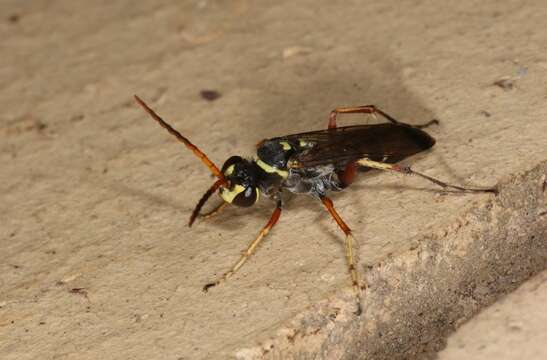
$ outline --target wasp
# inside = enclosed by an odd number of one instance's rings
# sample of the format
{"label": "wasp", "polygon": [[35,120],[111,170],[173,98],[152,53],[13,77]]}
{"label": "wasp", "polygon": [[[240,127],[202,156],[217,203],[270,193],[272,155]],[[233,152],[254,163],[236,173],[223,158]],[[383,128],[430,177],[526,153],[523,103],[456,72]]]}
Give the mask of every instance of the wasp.
{"label": "wasp", "polygon": [[[495,188],[478,189],[452,185],[416,171],[409,166],[397,164],[403,159],[431,148],[436,140],[422,129],[438,123],[437,119],[421,125],[410,125],[397,120],[374,105],[336,108],[330,112],[327,129],[271,138],[258,142],[256,156],[253,160],[234,155],[229,157],[220,169],[195,145],[166,122],[135,94],[136,101],[158,123],[181,142],[200,159],[217,179],[199,200],[189,219],[190,227],[198,217],[210,217],[218,213],[228,204],[244,207],[253,206],[261,196],[274,200],[275,208],[269,220],[232,268],[214,281],[206,284],[203,288],[205,292],[228,279],[238,271],[256,250],[262,240],[279,220],[283,208],[282,191],[298,194],[306,194],[320,201],[345,235],[345,244],[348,268],[356,298],[357,314],[361,314],[361,288],[353,253],[354,241],[351,229],[337,212],[327,193],[340,191],[346,188],[354,181],[359,169],[368,170],[372,169],[387,170],[409,175],[418,176],[443,188],[463,192],[498,192]],[[384,117],[386,123],[338,127],[337,116],[341,114],[354,114],[358,113]],[[209,213],[201,214],[201,208],[216,191],[224,201]]]}

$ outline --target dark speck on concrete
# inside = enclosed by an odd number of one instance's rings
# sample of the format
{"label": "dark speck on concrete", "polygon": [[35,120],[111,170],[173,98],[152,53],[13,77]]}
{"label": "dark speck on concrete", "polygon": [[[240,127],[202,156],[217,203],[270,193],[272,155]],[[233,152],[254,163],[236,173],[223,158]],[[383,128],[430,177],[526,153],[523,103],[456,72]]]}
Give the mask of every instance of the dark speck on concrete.
{"label": "dark speck on concrete", "polygon": [[20,15],[16,14],[11,14],[8,18],[8,22],[13,24],[18,23],[20,19]]}
{"label": "dark speck on concrete", "polygon": [[214,90],[205,89],[200,91],[200,95],[202,99],[209,101],[214,101],[220,98],[221,97],[221,93],[215,90]]}
{"label": "dark speck on concrete", "polygon": [[506,91],[512,90],[514,86],[514,82],[513,79],[509,78],[501,78],[492,84],[501,88]]}

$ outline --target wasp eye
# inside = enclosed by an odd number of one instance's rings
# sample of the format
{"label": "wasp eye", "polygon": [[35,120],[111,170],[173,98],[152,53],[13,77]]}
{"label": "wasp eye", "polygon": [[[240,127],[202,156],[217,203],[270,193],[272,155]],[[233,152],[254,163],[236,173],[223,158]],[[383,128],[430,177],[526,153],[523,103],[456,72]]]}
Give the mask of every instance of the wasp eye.
{"label": "wasp eye", "polygon": [[258,189],[254,187],[250,186],[243,191],[236,195],[233,200],[232,203],[238,206],[244,207],[248,207],[253,205],[258,199],[259,195]]}

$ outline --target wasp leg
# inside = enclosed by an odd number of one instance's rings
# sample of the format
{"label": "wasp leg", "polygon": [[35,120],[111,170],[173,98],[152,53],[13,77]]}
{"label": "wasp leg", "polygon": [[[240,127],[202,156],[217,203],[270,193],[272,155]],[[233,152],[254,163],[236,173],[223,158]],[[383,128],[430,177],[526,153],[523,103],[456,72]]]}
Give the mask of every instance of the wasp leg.
{"label": "wasp leg", "polygon": [[410,174],[418,176],[427,180],[435,184],[444,188],[451,188],[459,191],[466,192],[488,192],[497,193],[497,188],[486,188],[482,189],[476,188],[468,188],[449,184],[421,173],[415,171],[409,166],[403,166],[395,164],[391,164],[373,161],[366,158],[356,161],[359,165],[371,168],[382,170],[386,170],[395,171],[404,174]]}
{"label": "wasp leg", "polygon": [[379,109],[374,105],[362,105],[364,106],[348,107],[342,107],[332,110],[330,114],[329,119],[328,129],[337,128],[337,114],[353,114],[358,113],[371,114],[376,115],[374,114],[379,114],[383,116],[391,122],[397,124],[400,122],[395,119]]}
{"label": "wasp leg", "polygon": [[277,202],[276,208],[272,214],[268,222],[262,229],[256,238],[250,243],[248,247],[243,253],[239,260],[232,268],[216,281],[207,284],[203,287],[203,291],[206,292],[212,287],[218,285],[226,280],[239,270],[241,267],[249,258],[254,252],[261,241],[268,233],[277,222],[280,216],[281,212],[281,202],[279,199]]}
{"label": "wasp leg", "polygon": [[222,203],[221,203],[216,207],[212,210],[206,213],[200,214],[198,216],[199,218],[206,219],[210,218],[222,212],[222,211],[229,203],[223,201]]}
{"label": "wasp leg", "polygon": [[422,124],[412,125],[411,126],[415,128],[422,129],[426,128],[434,124],[437,125],[439,124],[439,120],[435,119],[433,119],[427,122]]}
{"label": "wasp leg", "polygon": [[412,125],[401,122],[397,120],[383,111],[378,108],[374,105],[363,105],[365,106],[347,107],[343,107],[337,108],[331,111],[329,118],[328,129],[337,128],[337,114],[352,114],[359,113],[370,114],[374,115],[379,114],[391,122],[395,124],[402,124],[406,125],[420,129],[425,128],[433,124],[439,124],[438,120],[434,119],[426,123],[418,125]]}
{"label": "wasp leg", "polygon": [[353,243],[354,239],[352,235],[351,230],[338,214],[334,207],[331,199],[325,196],[321,196],[321,200],[325,207],[341,229],[346,235],[346,253],[348,264],[349,271],[351,276],[352,284],[356,297],[357,305],[357,309],[356,314],[360,315],[362,311],[361,304],[361,289],[359,285],[358,276],[354,260],[353,251]]}

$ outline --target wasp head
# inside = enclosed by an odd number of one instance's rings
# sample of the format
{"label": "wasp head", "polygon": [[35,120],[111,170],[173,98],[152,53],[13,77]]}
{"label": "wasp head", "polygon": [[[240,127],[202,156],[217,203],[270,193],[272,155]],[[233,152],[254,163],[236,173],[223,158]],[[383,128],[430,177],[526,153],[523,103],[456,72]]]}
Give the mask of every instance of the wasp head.
{"label": "wasp head", "polygon": [[223,164],[221,171],[227,181],[227,185],[219,188],[220,195],[226,202],[243,207],[248,207],[254,204],[259,199],[258,178],[258,173],[256,164],[239,156],[232,156]]}

